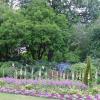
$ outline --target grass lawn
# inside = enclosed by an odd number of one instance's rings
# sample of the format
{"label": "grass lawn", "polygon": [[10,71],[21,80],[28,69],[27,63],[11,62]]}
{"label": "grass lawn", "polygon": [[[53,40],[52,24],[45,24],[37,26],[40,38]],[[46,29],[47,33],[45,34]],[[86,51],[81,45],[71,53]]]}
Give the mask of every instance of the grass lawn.
{"label": "grass lawn", "polygon": [[0,93],[0,100],[55,100],[57,99],[53,99],[43,98],[37,97],[25,96],[21,95],[9,94]]}

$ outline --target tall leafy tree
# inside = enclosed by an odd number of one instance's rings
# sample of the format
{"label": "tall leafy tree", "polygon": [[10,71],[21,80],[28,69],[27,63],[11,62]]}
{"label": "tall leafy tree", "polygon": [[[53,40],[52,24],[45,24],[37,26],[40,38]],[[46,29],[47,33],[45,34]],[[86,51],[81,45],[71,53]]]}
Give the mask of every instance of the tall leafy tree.
{"label": "tall leafy tree", "polygon": [[23,23],[23,18],[19,13],[14,11],[11,9],[6,5],[7,6],[2,5],[1,7],[0,5],[0,60],[9,60],[11,58],[15,56],[17,56],[17,52],[16,49],[21,43],[23,39],[24,34],[23,30],[24,32],[23,26],[24,28]]}
{"label": "tall leafy tree", "polygon": [[63,50],[65,43],[66,45],[65,41],[69,35],[68,26],[68,22],[65,15],[61,14],[56,14],[55,11],[54,12],[52,8],[51,8],[42,0],[39,1],[33,0],[33,2],[26,7],[27,8],[22,9],[22,12],[24,16],[25,16],[27,20],[30,20],[31,24],[30,22],[29,29],[30,33],[28,41],[29,46],[29,50],[30,50],[34,59],[48,59],[50,62],[51,60],[54,56],[56,51],[60,51],[61,52]]}

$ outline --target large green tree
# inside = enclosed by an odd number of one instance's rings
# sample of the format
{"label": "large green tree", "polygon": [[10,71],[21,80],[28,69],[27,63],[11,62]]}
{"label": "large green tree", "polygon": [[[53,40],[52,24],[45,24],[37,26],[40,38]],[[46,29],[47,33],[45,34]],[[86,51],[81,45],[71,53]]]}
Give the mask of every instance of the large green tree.
{"label": "large green tree", "polygon": [[23,40],[24,34],[25,34],[24,31],[25,33],[23,22],[24,22],[23,18],[19,13],[14,11],[11,9],[6,5],[1,5],[0,8],[0,60],[8,60],[13,57],[16,56],[17,56],[17,52],[16,50],[19,45],[20,47],[20,45]]}
{"label": "large green tree", "polygon": [[30,25],[28,25],[28,30],[30,33],[28,38],[27,36],[28,40],[27,38],[28,41],[27,41],[29,45],[29,49],[32,54],[34,60],[35,59],[39,59],[39,60],[43,58],[44,59],[48,59],[50,62],[52,58],[53,59],[54,56],[57,51],[64,53],[65,52],[62,52],[64,48],[64,46],[68,43],[64,41],[68,39],[65,37],[70,37],[68,36],[72,33],[70,31],[69,33],[68,26],[68,22],[65,15],[61,14],[56,14],[54,10],[52,8],[48,7],[48,5],[43,1],[42,0],[40,1],[33,0],[33,2],[27,6],[25,7],[27,8],[22,9],[22,12],[26,19],[29,20],[30,20]]}

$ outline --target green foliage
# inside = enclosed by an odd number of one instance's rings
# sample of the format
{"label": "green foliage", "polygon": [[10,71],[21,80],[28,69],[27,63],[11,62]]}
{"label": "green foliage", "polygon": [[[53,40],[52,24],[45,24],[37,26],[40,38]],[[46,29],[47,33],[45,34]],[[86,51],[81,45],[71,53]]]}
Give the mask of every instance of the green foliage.
{"label": "green foliage", "polygon": [[73,52],[72,54],[72,52],[68,52],[65,56],[64,58],[68,61],[72,63],[76,63],[80,61],[80,59],[79,55]]}
{"label": "green foliage", "polygon": [[[29,32],[27,40],[26,40],[28,44],[30,49],[29,49],[32,55],[33,59],[38,60],[42,59],[51,61],[56,53],[56,51],[62,52],[62,51],[64,48],[66,38],[69,37],[68,25],[67,21],[68,22],[65,16],[66,15],[61,14],[57,14],[53,11],[54,10],[47,6],[44,1],[38,1],[32,0],[34,1],[30,4],[24,9],[22,9],[22,14],[24,14],[27,20],[30,20],[30,24],[28,24],[29,30]],[[29,11],[30,9],[30,13]]]}
{"label": "green foliage", "polygon": [[31,64],[32,64],[33,60],[34,61],[30,52],[25,53],[21,54],[21,60],[25,61],[24,62],[24,63]]}
{"label": "green foliage", "polygon": [[6,83],[2,80],[0,80],[0,87],[3,87],[5,84]]}
{"label": "green foliage", "polygon": [[34,89],[33,88],[33,84],[27,84],[29,85],[25,85],[25,89],[30,90]]}
{"label": "green foliage", "polygon": [[[84,82],[87,86],[90,81],[90,85],[92,81],[92,77],[91,66],[91,59],[88,55],[87,60],[87,65],[85,69],[84,78]],[[90,80],[89,78],[90,76]],[[88,82],[88,80],[89,80],[89,81]]]}
{"label": "green foliage", "polygon": [[[87,72],[86,74],[87,67],[87,64],[89,64],[88,60],[87,59],[87,63],[84,62],[85,63],[78,63],[72,64],[71,69],[71,71],[79,73],[84,73],[86,75],[84,75],[87,79],[89,84],[91,84],[96,81],[95,78],[96,70],[96,68],[92,63],[91,61],[91,65],[91,70],[92,71],[88,70],[88,75],[86,77]],[[86,81],[85,77],[83,81],[85,80]],[[89,66],[90,66],[90,65],[88,65]],[[92,76],[90,76],[90,75],[91,75]],[[91,77],[91,80],[90,78]]]}
{"label": "green foliage", "polygon": [[100,77],[98,77],[97,82],[99,85],[100,83]]}
{"label": "green foliage", "polygon": [[[42,59],[50,61],[53,59],[54,55],[56,56],[56,51],[58,51],[63,54],[62,55],[61,59],[62,59],[64,54],[67,54],[67,52],[63,52],[65,47],[67,43],[67,40],[71,35],[72,34],[68,27],[68,20],[67,20],[65,15],[63,14],[56,14],[54,10],[46,5],[45,1],[39,1],[33,0],[31,3],[27,4],[25,8],[22,7],[21,11],[14,12],[13,10],[8,7],[9,9],[5,9],[3,8],[1,9],[5,11],[3,12],[1,14],[1,18],[2,16],[4,20],[3,21],[0,28],[0,47],[1,45],[0,52],[0,59],[2,60],[6,60],[18,58],[18,59],[22,58],[22,59],[26,60],[26,64],[28,61],[31,62],[34,60],[38,60]],[[16,49],[22,46],[24,46],[28,47],[27,52],[27,56],[25,55],[19,55]],[[26,57],[30,56],[33,57],[30,59]],[[7,13],[6,10],[8,11]]]}
{"label": "green foliage", "polygon": [[0,68],[0,77],[14,77],[14,72],[16,70],[11,67],[7,68],[8,67],[4,68]]}
{"label": "green foliage", "polygon": [[[100,10],[99,8],[100,4],[99,0],[94,0],[96,1],[92,0],[69,0],[71,1],[67,0],[48,0],[48,3],[49,1],[51,7],[58,13],[64,13],[67,17],[69,20],[69,24],[75,23],[78,22],[85,23],[89,23],[93,21],[99,16],[99,12]],[[83,8],[83,11],[78,11],[79,9]],[[87,8],[89,10],[86,10]],[[73,5],[73,10],[72,8]],[[85,7],[86,9],[84,9]]]}
{"label": "green foliage", "polygon": [[[14,77],[15,73],[15,69],[18,69],[24,66],[21,64],[21,63],[13,61],[9,61],[7,62],[0,62],[0,77],[5,77],[3,76],[7,77],[6,76],[10,77]],[[14,63],[14,67],[13,65]]]}
{"label": "green foliage", "polygon": [[96,28],[92,31],[91,40],[91,46],[90,44],[91,48],[90,46],[92,54],[95,58],[99,58],[100,56],[100,51],[99,53],[100,49],[100,40],[99,42],[100,38],[100,28]]}
{"label": "green foliage", "polygon": [[94,59],[92,59],[92,64],[96,67],[99,72],[100,68],[100,59],[98,58]]}
{"label": "green foliage", "polygon": [[[17,62],[17,61],[6,61],[6,62],[0,62],[0,66],[1,68],[18,67],[20,68],[20,67],[23,67],[23,65],[20,62]],[[14,66],[13,65],[14,64]],[[19,67],[19,66],[21,66]]]}
{"label": "green foliage", "polygon": [[[87,54],[89,54],[96,58],[98,57],[99,59],[99,53],[100,49],[99,44],[100,46],[99,37],[99,32],[100,32],[99,28],[100,24],[98,23],[100,19],[98,16],[99,16],[98,7],[99,3],[97,0],[93,1],[90,0],[86,1],[72,1],[69,7],[69,3],[65,6],[63,5],[67,3],[63,0],[61,3],[61,0],[53,0],[52,6],[48,6],[48,5],[47,1],[43,0],[25,0],[21,2],[22,6],[19,10],[16,11],[4,3],[0,4],[0,61],[12,61],[10,60],[17,61],[25,64],[30,64],[32,65],[34,61],[41,60],[53,62],[51,61],[68,61],[72,63],[77,63],[84,60],[85,59]],[[70,6],[72,5],[72,2],[78,8],[82,7],[82,8],[86,7],[88,12],[85,12],[85,15],[89,15],[87,16],[79,15],[75,12],[71,10]],[[27,53],[25,53],[21,54],[18,50],[22,47],[26,47],[27,51]],[[93,22],[95,18],[96,19],[98,20],[96,21],[90,25],[85,24],[88,22],[89,21]],[[84,24],[79,21],[83,20],[87,22]],[[78,22],[77,24],[71,24],[74,22]],[[7,66],[6,63],[5,65],[1,65],[3,66]],[[19,66],[23,66],[20,63]]]}
{"label": "green foliage", "polygon": [[89,89],[89,92],[93,95],[99,94],[100,92],[99,86],[100,87],[98,84],[97,86],[95,86]]}
{"label": "green foliage", "polygon": [[0,77],[8,76],[9,77],[13,77],[14,75],[14,70],[15,70],[12,66],[12,64],[15,62],[10,61],[8,62],[1,62],[0,65]]}
{"label": "green foliage", "polygon": [[31,78],[31,73],[28,71],[26,71],[26,76],[25,74],[25,70],[22,71],[22,75],[21,76],[20,69],[17,73],[17,76],[20,80],[20,78],[24,79],[23,78],[27,79]]}
{"label": "green foliage", "polygon": [[23,41],[24,31],[23,26],[24,28],[23,23],[23,19],[21,15],[17,12],[12,11],[8,6],[7,7],[3,8],[5,7],[1,7],[0,15],[3,19],[3,20],[0,26],[0,60],[8,60],[12,58],[17,57],[17,47],[21,45],[22,41]]}
{"label": "green foliage", "polygon": [[71,66],[71,70],[77,72],[84,72],[86,65],[86,63],[78,63],[74,64]]}

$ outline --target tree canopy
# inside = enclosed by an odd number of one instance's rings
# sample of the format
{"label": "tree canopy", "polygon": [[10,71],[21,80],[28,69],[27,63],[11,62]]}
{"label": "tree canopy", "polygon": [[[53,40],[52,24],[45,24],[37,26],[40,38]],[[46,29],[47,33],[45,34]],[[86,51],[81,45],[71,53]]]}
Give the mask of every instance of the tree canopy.
{"label": "tree canopy", "polygon": [[[97,0],[70,0],[72,1],[66,0],[46,0],[48,1],[42,0],[24,0],[23,2],[20,0],[20,2],[19,9],[16,10],[12,8],[14,7],[9,6],[9,3],[4,3],[0,4],[0,61],[17,60],[17,61],[24,60],[28,63],[31,61],[32,62],[35,60],[57,61],[68,61],[76,63],[74,62],[84,61],[87,55],[91,55],[94,57],[100,57],[100,52],[99,54],[100,48],[100,41],[99,43],[100,35],[100,28],[99,30],[100,25],[98,22],[100,21],[100,17],[99,13],[100,9],[100,2]],[[20,52],[21,48],[27,50],[25,51],[27,52],[23,53]]]}

